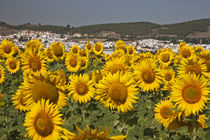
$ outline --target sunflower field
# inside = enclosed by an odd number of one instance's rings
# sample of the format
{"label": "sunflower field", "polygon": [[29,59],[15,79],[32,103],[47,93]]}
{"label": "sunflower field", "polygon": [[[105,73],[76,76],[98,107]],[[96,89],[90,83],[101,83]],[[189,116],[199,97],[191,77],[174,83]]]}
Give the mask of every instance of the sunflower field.
{"label": "sunflower field", "polygon": [[59,139],[68,140],[142,140],[156,139],[185,140],[183,139],[204,140],[210,138],[210,121],[208,120],[210,116],[210,50],[205,50],[200,46],[190,46],[183,42],[179,43],[178,53],[173,52],[171,48],[160,49],[155,54],[148,52],[138,54],[133,46],[126,46],[125,42],[121,40],[116,41],[114,48],[116,50],[111,54],[105,54],[103,51],[103,45],[100,41],[93,44],[87,42],[84,49],[74,44],[68,52],[61,42],[53,42],[49,47],[45,48],[39,39],[34,39],[25,43],[25,48],[21,49],[11,41],[4,39],[0,44],[0,140],[20,140],[24,139],[43,140],[55,140]]}

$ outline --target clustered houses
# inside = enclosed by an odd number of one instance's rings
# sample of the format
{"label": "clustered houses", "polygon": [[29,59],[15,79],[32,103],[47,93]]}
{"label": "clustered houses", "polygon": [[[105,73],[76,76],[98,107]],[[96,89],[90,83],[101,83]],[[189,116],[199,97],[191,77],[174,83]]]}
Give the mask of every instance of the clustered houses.
{"label": "clustered houses", "polygon": [[[8,39],[13,40],[14,44],[22,48],[24,48],[25,44],[25,42],[30,40],[32,39],[39,38],[42,43],[43,43],[44,47],[49,47],[49,45],[53,42],[57,41],[58,42],[62,42],[64,46],[65,46],[67,51],[74,45],[78,45],[80,48],[84,48],[86,43],[86,41],[81,41],[83,40],[77,41],[72,41],[71,38],[74,37],[78,36],[79,34],[72,35],[62,34],[64,35],[48,32],[47,32],[27,31],[21,31],[23,32],[19,32],[19,33],[6,36],[1,36],[0,34],[0,42],[4,39]],[[152,39],[145,39],[141,40],[131,41],[126,42],[128,46],[131,45],[135,47],[138,52],[145,52],[147,51],[154,52],[158,49],[168,48],[172,48],[174,52],[178,52],[178,44],[170,43],[170,41],[163,41]],[[112,51],[114,50],[115,41],[103,41],[104,49],[106,49]],[[188,45],[195,46],[201,46],[205,49],[210,49],[210,44],[190,44]],[[93,42],[95,41],[90,41],[91,44],[95,43]]]}

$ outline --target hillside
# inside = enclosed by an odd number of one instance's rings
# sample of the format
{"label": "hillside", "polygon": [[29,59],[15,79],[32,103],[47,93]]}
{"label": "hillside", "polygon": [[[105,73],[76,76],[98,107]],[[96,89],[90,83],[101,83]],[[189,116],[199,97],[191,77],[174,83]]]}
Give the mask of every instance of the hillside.
{"label": "hillside", "polygon": [[64,26],[46,25],[33,25],[29,23],[27,24],[20,25],[14,26],[15,25],[10,25],[4,22],[0,22],[0,34],[4,34],[7,30],[9,31],[5,33],[11,33],[16,32],[22,30],[45,31],[50,31],[56,33],[68,33],[72,34],[77,33],[85,34],[85,33],[89,35],[91,34],[96,37],[100,33],[104,31],[111,31],[117,33],[115,34],[119,34],[121,39],[127,35],[132,39],[147,38],[170,39],[168,38],[184,39],[188,38],[189,39],[193,39],[193,38],[197,39],[201,38],[210,41],[210,19],[199,19],[201,20],[196,20],[179,23],[173,24],[169,24],[161,25],[153,23],[147,22],[142,22],[120,23],[100,24],[84,26],[68,28]]}

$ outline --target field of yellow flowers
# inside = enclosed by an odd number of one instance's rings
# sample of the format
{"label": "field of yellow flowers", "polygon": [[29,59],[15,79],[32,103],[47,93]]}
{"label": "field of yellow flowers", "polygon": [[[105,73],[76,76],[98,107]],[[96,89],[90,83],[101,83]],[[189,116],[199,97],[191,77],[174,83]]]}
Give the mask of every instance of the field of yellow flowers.
{"label": "field of yellow flowers", "polygon": [[17,140],[25,139],[42,140],[55,140],[59,139],[70,140],[134,140],[163,139],[178,140],[189,139],[204,140],[210,138],[209,120],[210,114],[210,87],[209,83],[210,79],[210,50],[205,50],[200,46],[193,47],[188,45],[184,42],[180,42],[178,53],[175,53],[169,48],[159,50],[154,54],[149,52],[143,53],[136,53],[134,46],[126,46],[125,41],[119,40],[115,43],[115,51],[111,54],[105,55],[103,51],[103,45],[100,41],[94,44],[86,43],[85,48],[82,49],[75,45],[67,52],[61,42],[54,42],[47,48],[43,50],[43,45],[38,38],[25,43],[25,48],[23,51],[11,41],[5,39],[0,44],[0,139]]}

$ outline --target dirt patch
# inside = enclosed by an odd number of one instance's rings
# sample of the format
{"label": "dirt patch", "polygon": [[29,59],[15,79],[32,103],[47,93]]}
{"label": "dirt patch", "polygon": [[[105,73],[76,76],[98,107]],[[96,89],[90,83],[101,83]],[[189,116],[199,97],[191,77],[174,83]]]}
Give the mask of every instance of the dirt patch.
{"label": "dirt patch", "polygon": [[187,38],[210,38],[210,27],[208,27],[208,31],[206,32],[198,32],[190,33],[188,36],[187,34]]}
{"label": "dirt patch", "polygon": [[18,33],[19,31],[15,29],[12,29],[5,27],[0,26],[0,35],[2,35],[6,36],[12,34]]}

